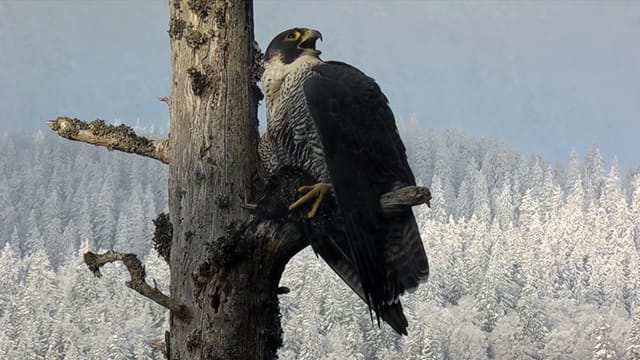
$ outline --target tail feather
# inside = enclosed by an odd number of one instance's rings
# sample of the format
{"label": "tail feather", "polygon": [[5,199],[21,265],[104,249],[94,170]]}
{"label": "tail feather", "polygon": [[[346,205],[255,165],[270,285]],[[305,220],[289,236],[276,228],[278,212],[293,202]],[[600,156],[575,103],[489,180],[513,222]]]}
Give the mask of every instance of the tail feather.
{"label": "tail feather", "polygon": [[399,334],[404,335],[408,335],[407,329],[408,325],[408,322],[403,312],[403,309],[400,301],[392,304],[386,304],[382,306],[381,311],[381,316],[384,321],[389,325]]}
{"label": "tail feather", "polygon": [[417,224],[411,210],[407,211],[384,220],[387,222],[387,232],[385,238],[385,262],[387,273],[387,290],[385,294],[385,299],[387,303],[392,303],[405,293],[414,291],[420,283],[424,282],[428,279],[429,271],[429,266],[428,261],[419,232]]}
{"label": "tail feather", "polygon": [[[323,238],[322,241],[316,241],[312,242],[312,246],[315,252],[323,258],[324,260],[332,269],[363,301],[367,302],[364,293],[360,279],[353,262],[347,254],[341,247],[335,237]],[[398,301],[390,304],[384,304],[380,307],[378,315],[399,334],[403,335],[407,335],[408,322],[403,312],[402,304]]]}
{"label": "tail feather", "polygon": [[[376,314],[376,318],[381,319],[392,327],[397,333],[406,335],[408,324],[399,298],[402,294],[415,290],[420,283],[427,280],[429,269],[427,258],[415,219],[411,210],[388,216],[379,217],[376,226],[382,233],[376,233],[376,239],[363,238],[360,243],[365,244],[380,240],[382,246],[378,249],[380,258],[379,274],[365,273],[365,277],[370,280],[379,292],[380,297],[372,298],[371,293],[367,294],[363,286],[361,270],[359,271],[346,229],[349,225],[349,218],[340,213],[333,208],[334,203],[329,202],[327,208],[321,210],[312,221],[306,224],[304,231],[314,250],[333,270]],[[374,251],[375,246],[371,246],[367,251]]]}

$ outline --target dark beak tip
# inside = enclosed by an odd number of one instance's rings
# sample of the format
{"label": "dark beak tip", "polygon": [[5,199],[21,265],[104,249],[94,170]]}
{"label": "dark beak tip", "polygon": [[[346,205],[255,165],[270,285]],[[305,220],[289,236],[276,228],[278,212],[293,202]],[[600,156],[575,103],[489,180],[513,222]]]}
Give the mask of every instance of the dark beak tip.
{"label": "dark beak tip", "polygon": [[313,30],[312,32],[312,36],[320,40],[321,42],[323,39],[322,34],[318,31],[317,30]]}

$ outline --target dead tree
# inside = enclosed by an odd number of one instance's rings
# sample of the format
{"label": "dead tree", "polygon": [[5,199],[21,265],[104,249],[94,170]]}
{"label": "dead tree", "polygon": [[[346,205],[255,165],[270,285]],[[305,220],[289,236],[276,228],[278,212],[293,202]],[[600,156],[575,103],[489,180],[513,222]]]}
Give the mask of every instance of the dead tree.
{"label": "dead tree", "polygon": [[[172,231],[169,264],[171,272],[170,297],[146,283],[144,269],[135,255],[112,252],[102,254],[86,253],[85,262],[97,276],[101,266],[111,261],[123,261],[132,276],[126,285],[171,310],[170,334],[165,339],[168,359],[273,359],[282,342],[278,298],[280,277],[288,261],[309,243],[299,225],[303,217],[297,218],[287,212],[286,205],[294,199],[297,187],[313,182],[297,171],[283,172],[279,178],[262,181],[257,177],[258,157],[257,105],[261,95],[256,83],[260,76],[259,50],[254,46],[252,0],[171,0],[169,28],[172,68],[171,95],[161,99],[168,104],[170,113],[170,139],[152,140],[138,136],[127,126],[110,126],[99,120],[90,123],[63,117],[47,122],[51,129],[66,138],[152,158],[169,164],[169,206]],[[400,206],[410,206],[428,201],[428,191],[423,188],[413,188],[397,193],[385,194],[381,200],[384,209],[390,211]],[[258,200],[258,210],[245,205]]]}

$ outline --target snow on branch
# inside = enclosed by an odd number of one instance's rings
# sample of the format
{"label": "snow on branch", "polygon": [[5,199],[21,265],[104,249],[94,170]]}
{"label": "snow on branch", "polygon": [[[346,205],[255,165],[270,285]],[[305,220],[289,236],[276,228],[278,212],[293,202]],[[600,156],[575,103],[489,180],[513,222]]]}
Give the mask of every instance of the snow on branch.
{"label": "snow on branch", "polygon": [[97,277],[101,277],[100,268],[105,264],[118,261],[122,261],[131,275],[131,279],[125,283],[130,288],[168,309],[179,318],[186,319],[190,318],[190,313],[186,306],[180,303],[175,299],[163,294],[156,286],[152,287],[145,281],[146,275],[145,268],[135,254],[126,253],[122,253],[110,250],[102,254],[96,254],[92,252],[86,252],[84,255],[84,262]]}
{"label": "snow on branch", "polygon": [[115,126],[106,124],[103,120],[98,119],[90,122],[83,121],[66,117],[58,117],[57,119],[46,122],[49,127],[60,136],[71,140],[83,142],[99,146],[106,147],[111,150],[116,150],[124,152],[136,154],[155,159],[167,164],[169,163],[169,145],[167,139],[155,140],[136,135],[132,128],[123,124]]}

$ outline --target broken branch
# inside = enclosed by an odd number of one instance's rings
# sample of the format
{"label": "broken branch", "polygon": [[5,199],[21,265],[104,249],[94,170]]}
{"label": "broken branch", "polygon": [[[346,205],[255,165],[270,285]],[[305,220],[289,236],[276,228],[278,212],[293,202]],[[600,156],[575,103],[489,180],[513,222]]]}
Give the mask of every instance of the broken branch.
{"label": "broken branch", "polygon": [[165,96],[159,96],[156,98],[160,101],[164,102],[168,105],[170,105],[169,100],[169,98]]}
{"label": "broken branch", "polygon": [[108,149],[131,153],[155,159],[167,164],[169,163],[169,146],[168,139],[159,140],[149,139],[136,135],[132,128],[123,124],[115,126],[106,124],[103,120],[95,120],[91,122],[87,122],[66,117],[60,117],[46,122],[49,127],[60,136],[71,140],[78,141],[108,148]]}
{"label": "broken branch", "polygon": [[115,252],[111,250],[101,254],[96,254],[92,252],[86,252],[84,255],[84,262],[97,277],[101,277],[100,268],[106,264],[117,261],[122,261],[131,275],[131,279],[125,283],[130,288],[168,309],[177,316],[183,319],[187,319],[191,316],[187,307],[176,300],[162,293],[158,288],[150,286],[146,281],[146,273],[144,267],[135,254]]}
{"label": "broken branch", "polygon": [[427,204],[430,208],[430,203],[431,195],[429,189],[425,187],[413,186],[409,186],[392,192],[381,195],[380,200],[381,207],[385,213],[391,213],[404,210],[408,207],[410,207],[422,204]]}

